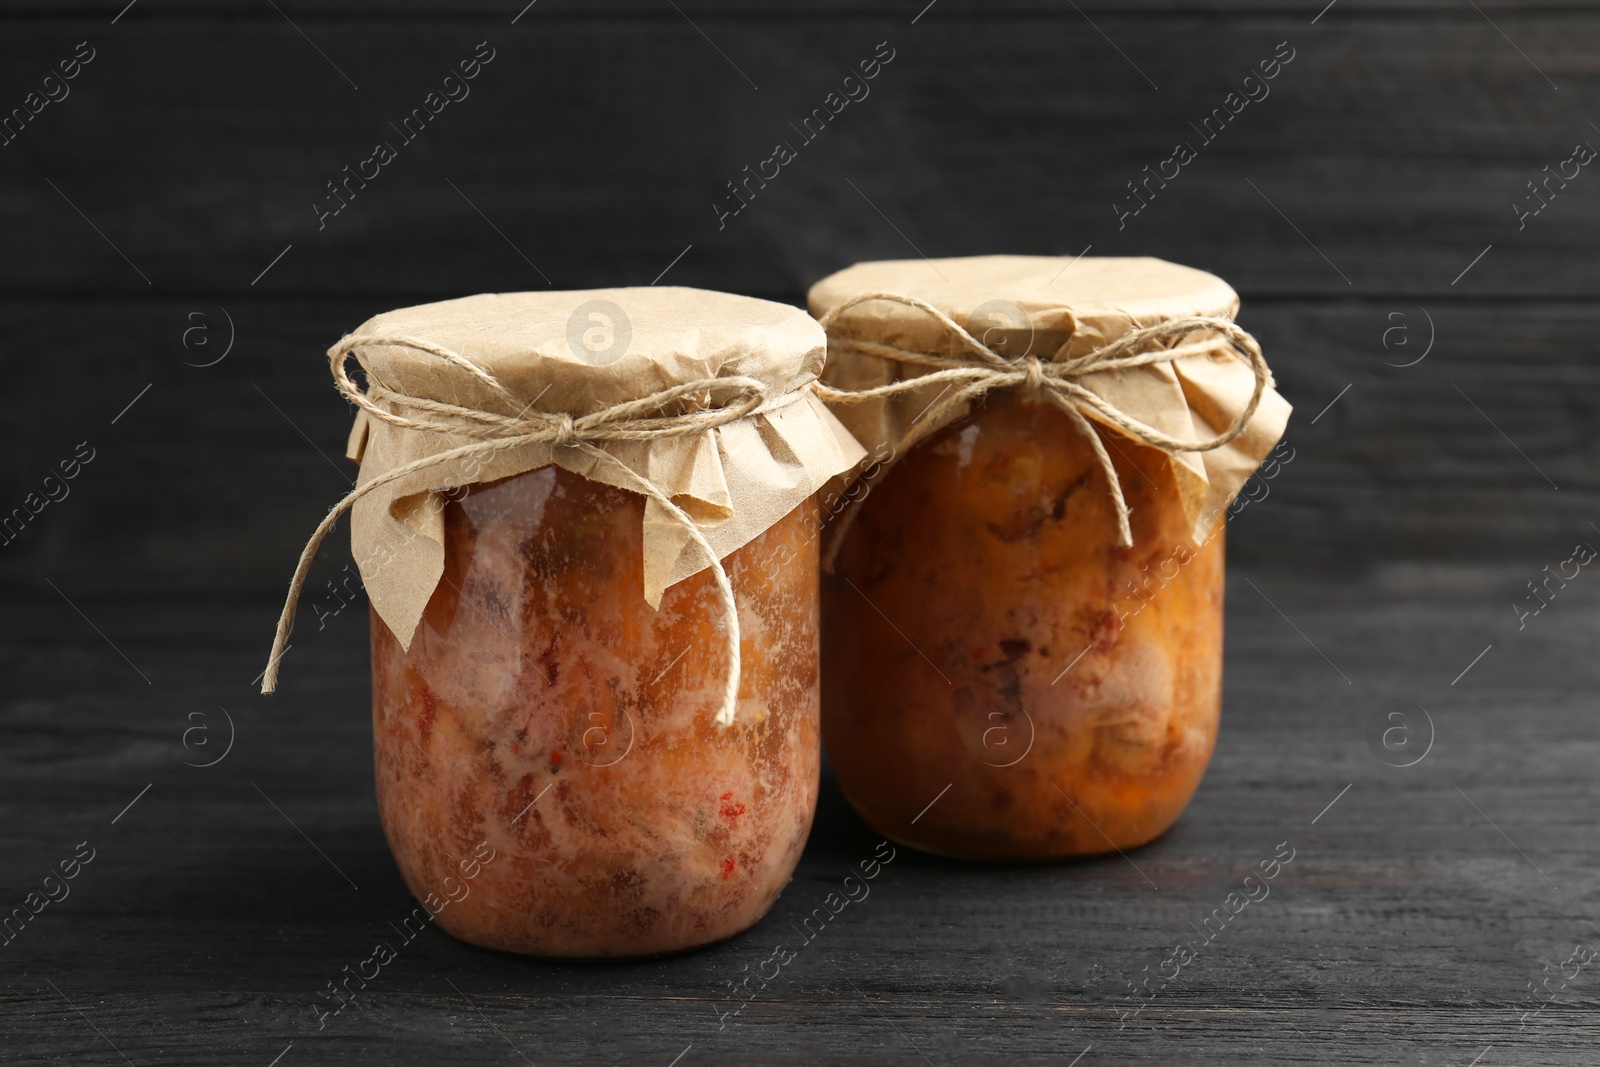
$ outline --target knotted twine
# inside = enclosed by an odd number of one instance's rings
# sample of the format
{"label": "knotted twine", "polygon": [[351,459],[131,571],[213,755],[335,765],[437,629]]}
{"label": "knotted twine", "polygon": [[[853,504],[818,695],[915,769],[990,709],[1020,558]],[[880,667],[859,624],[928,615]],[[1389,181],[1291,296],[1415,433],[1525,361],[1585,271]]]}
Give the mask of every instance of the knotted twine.
{"label": "knotted twine", "polygon": [[[703,433],[755,414],[776,410],[804,397],[803,387],[769,399],[766,385],[755,378],[731,375],[687,382],[576,418],[564,412],[531,411],[531,400],[513,417],[406,393],[381,380],[361,353],[362,346],[397,346],[434,356],[484,384],[511,409],[520,403],[492,373],[446,347],[403,335],[348,335],[328,353],[337,391],[371,417],[407,430],[472,438],[473,442],[412,461],[363,483],[341,499],[315,529],[299,558],[280,619],[260,692],[275,691],[279,665],[312,561],[333,525],[360,499],[377,488],[431,467],[539,443],[576,449],[616,470],[633,489],[658,503],[683,529],[708,560],[723,607],[728,665],[715,722],[724,726],[733,724],[741,672],[740,633],[737,610],[728,576],[716,553],[693,520],[662,489],[592,442],[601,441],[638,441]],[[365,373],[369,386],[363,391],[349,376],[345,363],[353,355]]]}
{"label": "knotted twine", "polygon": [[[1092,449],[1106,478],[1116,514],[1120,547],[1133,546],[1129,511],[1114,464],[1085,412],[1090,411],[1131,438],[1168,453],[1209,451],[1226,445],[1245,430],[1272,378],[1257,341],[1229,318],[1190,315],[1135,329],[1107,344],[1075,358],[1066,355],[1070,337],[1049,361],[1030,355],[1011,361],[980,341],[945,312],[919,298],[898,293],[878,291],[854,295],[829,310],[819,321],[829,332],[830,358],[845,350],[934,370],[881,386],[857,390],[835,389],[818,383],[818,394],[829,404],[854,404],[943,383],[944,389],[907,430],[891,455],[866,481],[868,493],[911,447],[944,425],[952,411],[996,389],[1017,389],[1029,401],[1047,401],[1065,413]],[[1131,417],[1078,382],[1087,374],[1119,371],[1217,352],[1225,347],[1254,371],[1255,383],[1250,401],[1226,431],[1197,442],[1176,438]],[[846,336],[835,336],[830,328],[847,310],[872,301],[896,303],[922,311],[941,323],[973,358],[944,356]],[[853,497],[840,514],[822,563],[830,572],[867,491]],[[1181,341],[1195,332],[1209,335],[1201,340]]]}

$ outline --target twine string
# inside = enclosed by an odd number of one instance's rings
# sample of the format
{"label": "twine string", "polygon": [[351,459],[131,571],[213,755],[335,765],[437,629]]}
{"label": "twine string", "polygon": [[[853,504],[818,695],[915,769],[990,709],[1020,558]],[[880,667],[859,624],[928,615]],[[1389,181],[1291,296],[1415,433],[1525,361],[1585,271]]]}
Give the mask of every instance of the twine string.
{"label": "twine string", "polygon": [[[261,692],[275,691],[280,662],[309,569],[324,539],[340,518],[368,493],[417,473],[468,458],[482,458],[537,442],[574,449],[611,469],[634,490],[656,502],[678,524],[707,559],[721,602],[728,663],[715,721],[724,726],[733,724],[741,673],[740,632],[737,610],[729,578],[718,556],[693,519],[658,486],[598,446],[595,442],[649,440],[698,434],[799,400],[803,389],[769,398],[767,386],[753,377],[729,376],[688,382],[577,417],[564,412],[541,412],[520,404],[492,373],[449,349],[418,339],[397,335],[349,335],[329,352],[331,370],[338,391],[370,417],[407,430],[469,438],[471,442],[414,460],[363,483],[337,502],[315,529],[299,557],[278,624]],[[362,347],[376,345],[405,347],[440,359],[480,382],[510,408],[522,407],[512,416],[410,394],[381,379],[363,356]],[[365,391],[350,378],[345,363],[353,355],[368,379]],[[694,409],[675,413],[672,409],[680,403]]]}
{"label": "twine string", "polygon": [[[866,496],[910,448],[946,424],[950,413],[996,389],[1016,389],[1030,401],[1051,403],[1064,413],[1090,446],[1105,476],[1117,518],[1119,546],[1132,547],[1129,509],[1112,460],[1087,414],[1094,414],[1129,437],[1168,453],[1210,451],[1230,443],[1246,429],[1271,378],[1258,342],[1229,318],[1190,315],[1139,328],[1087,353],[1068,359],[1065,344],[1052,360],[1029,356],[1012,361],[984,344],[942,310],[918,298],[891,292],[871,292],[855,295],[829,310],[819,321],[829,332],[830,354],[844,350],[928,369],[925,373],[880,386],[852,391],[818,384],[818,394],[830,404],[857,404],[943,384],[943,389],[909,427],[891,454],[867,479],[868,491],[855,496],[840,514],[822,562],[830,570]],[[1242,360],[1255,374],[1254,388],[1248,404],[1224,431],[1202,440],[1179,439],[1130,416],[1079,383],[1086,374],[1121,371],[1224,350]],[[875,300],[911,307],[937,320],[968,355],[947,356],[833,334],[833,326],[847,310]]]}

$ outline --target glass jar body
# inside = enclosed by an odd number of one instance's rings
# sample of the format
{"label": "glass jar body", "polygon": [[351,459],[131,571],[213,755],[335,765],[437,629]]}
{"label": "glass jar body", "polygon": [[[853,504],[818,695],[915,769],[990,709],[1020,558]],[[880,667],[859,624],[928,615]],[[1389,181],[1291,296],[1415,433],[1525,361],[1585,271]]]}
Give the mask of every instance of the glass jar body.
{"label": "glass jar body", "polygon": [[824,739],[842,790],[867,822],[894,840],[932,852],[981,860],[1037,860],[1093,854],[1145,844],[1169,828],[1187,805],[1208,764],[1220,719],[1224,567],[1222,526],[1202,545],[1194,544],[1166,455],[1101,430],[1131,510],[1134,547],[1117,546],[1114,504],[1093,450],[1062,411],[993,394],[977,411],[909,450],[865,497],[824,589]]}
{"label": "glass jar body", "polygon": [[446,932],[481,947],[545,957],[605,958],[668,954],[725,939],[755,924],[787,882],[804,846],[815,808],[819,770],[816,504],[810,500],[723,561],[736,597],[742,633],[742,678],[736,723],[726,729],[713,723],[728,663],[722,604],[708,570],[670,587],[655,611],[642,598],[642,497],[550,467],[460,491],[445,507],[445,571],[407,650],[375,615],[372,620],[375,770],[383,826],[405,883]]}

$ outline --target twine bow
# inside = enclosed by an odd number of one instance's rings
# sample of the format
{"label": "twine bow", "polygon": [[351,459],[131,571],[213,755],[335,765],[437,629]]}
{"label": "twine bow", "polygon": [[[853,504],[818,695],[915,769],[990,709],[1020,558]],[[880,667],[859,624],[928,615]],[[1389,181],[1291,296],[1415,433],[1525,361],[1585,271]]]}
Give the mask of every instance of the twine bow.
{"label": "twine bow", "polygon": [[[1105,475],[1117,515],[1119,546],[1132,546],[1128,507],[1110,455],[1084,412],[1089,410],[1128,436],[1169,453],[1210,451],[1232,442],[1249,425],[1271,376],[1256,339],[1227,318],[1204,316],[1176,318],[1131,331],[1111,343],[1078,357],[1066,358],[1064,344],[1056,359],[1042,360],[1034,355],[1011,361],[984,344],[944,312],[917,297],[889,292],[873,292],[855,295],[828,311],[820,321],[830,334],[830,353],[846,349],[912,365],[934,368],[927,373],[873,388],[843,391],[818,384],[818,395],[831,404],[856,404],[943,383],[944,389],[907,430],[891,458],[879,466],[868,487],[880,480],[907,449],[944,425],[949,412],[996,389],[1017,388],[1029,400],[1050,402],[1066,414],[1091,447]],[[1255,383],[1250,402],[1226,430],[1210,438],[1194,442],[1176,438],[1131,417],[1079,383],[1079,378],[1092,373],[1117,371],[1215,352],[1224,345],[1254,371]],[[870,301],[885,301],[918,309],[938,321],[972,354],[972,358],[942,356],[871,341],[833,335],[831,328],[845,311]],[[866,494],[862,492],[845,507],[824,559],[829,570]],[[1189,335],[1202,332],[1212,336],[1196,341],[1181,341]]]}
{"label": "twine bow", "polygon": [[[803,389],[769,399],[766,384],[746,376],[711,377],[682,384],[582,416],[531,410],[531,401],[523,405],[488,371],[448,348],[405,336],[349,335],[328,353],[338,392],[373,418],[412,431],[472,438],[472,442],[412,461],[363,483],[339,501],[319,524],[300,555],[277,628],[269,664],[263,676],[262,694],[275,691],[280,659],[292,627],[297,603],[318,549],[339,518],[368,493],[410,475],[462,459],[483,457],[537,442],[575,449],[616,471],[631,488],[659,504],[683,529],[707,559],[723,604],[728,666],[715,722],[722,726],[733,724],[741,672],[739,621],[730,582],[717,554],[693,520],[665,492],[593,442],[649,440],[701,433],[801,399]],[[510,409],[521,408],[517,415],[509,416],[405,393],[380,379],[359,350],[374,345],[403,347],[437,357],[484,385]],[[364,391],[349,377],[344,363],[353,354],[368,378],[368,388]]]}

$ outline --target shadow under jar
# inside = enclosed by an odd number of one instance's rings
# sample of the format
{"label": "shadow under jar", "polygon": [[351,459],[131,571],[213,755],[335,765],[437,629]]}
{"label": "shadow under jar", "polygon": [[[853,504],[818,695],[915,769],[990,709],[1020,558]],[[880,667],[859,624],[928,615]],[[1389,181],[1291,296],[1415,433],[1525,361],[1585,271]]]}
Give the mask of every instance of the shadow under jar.
{"label": "shadow under jar", "polygon": [[449,934],[482,947],[548,957],[636,957],[684,950],[729,938],[754,924],[770,907],[798,862],[812,820],[819,776],[816,509],[813,497],[724,560],[744,632],[737,722],[721,728],[707,712],[720,693],[727,657],[721,603],[709,571],[669,588],[655,611],[641,597],[644,498],[551,466],[464,489],[445,506],[445,571],[407,651],[376,616],[372,620],[373,696],[377,793],[385,833],[405,882]]}
{"label": "shadow under jar", "polygon": [[1062,411],[998,393],[977,411],[914,447],[865,498],[824,587],[825,734],[829,755],[846,796],[869,824],[894,840],[935,853],[988,860],[1048,859],[1098,853],[1147,843],[1170,827],[1189,802],[1209,762],[1218,729],[1222,687],[1223,536],[1193,544],[1165,454],[1104,433],[1130,509],[1135,548],[1116,545],[1116,519],[1105,478],[1090,447]]}

